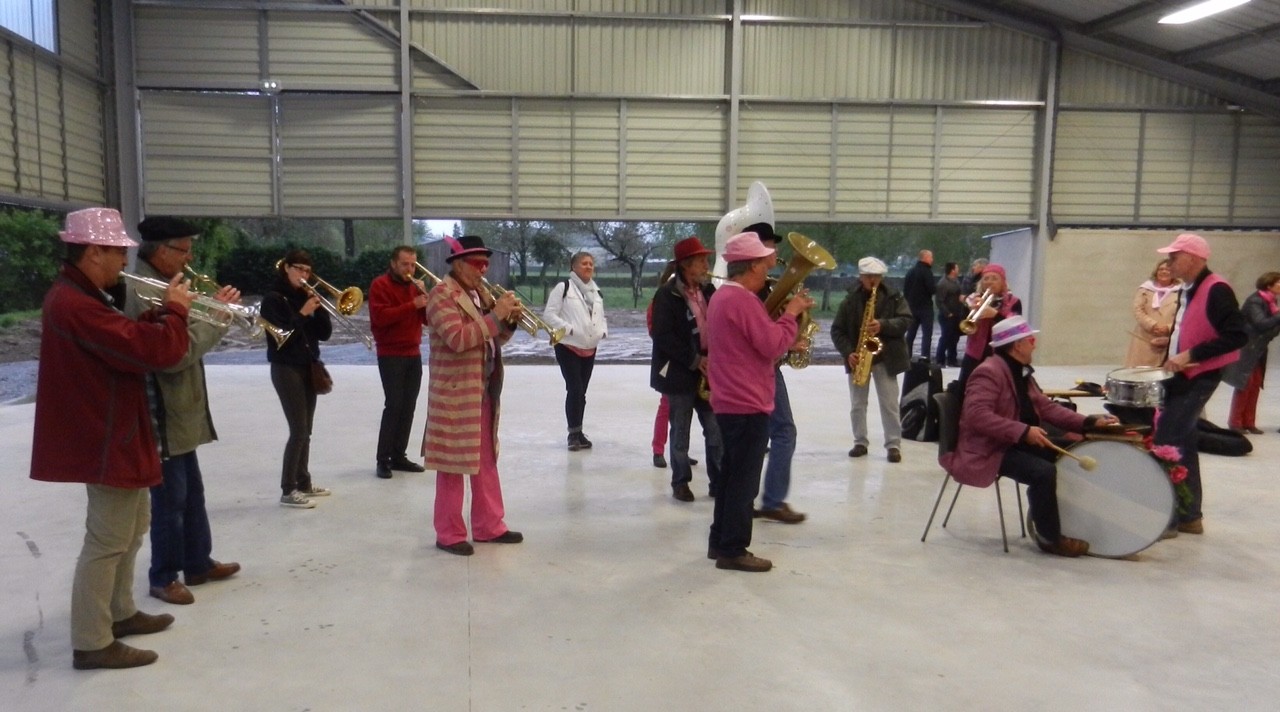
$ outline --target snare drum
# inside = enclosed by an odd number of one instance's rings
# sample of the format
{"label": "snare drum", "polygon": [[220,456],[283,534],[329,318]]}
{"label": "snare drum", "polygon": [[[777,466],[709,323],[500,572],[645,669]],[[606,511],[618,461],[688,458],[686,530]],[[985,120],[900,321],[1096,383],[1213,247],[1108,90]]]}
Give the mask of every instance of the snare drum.
{"label": "snare drum", "polygon": [[1105,386],[1106,402],[1120,406],[1158,408],[1163,402],[1163,381],[1171,378],[1172,374],[1159,368],[1147,367],[1145,368],[1129,368],[1113,370],[1107,376]]}
{"label": "snare drum", "polygon": [[1171,522],[1175,504],[1173,487],[1165,471],[1146,450],[1131,444],[1109,441],[1084,441],[1070,448],[1073,454],[1092,457],[1098,462],[1094,471],[1085,471],[1076,460],[1064,457],[1058,461],[1057,492],[1062,533],[1066,536],[1087,541],[1090,545],[1089,555],[1117,558],[1135,554],[1157,542]]}

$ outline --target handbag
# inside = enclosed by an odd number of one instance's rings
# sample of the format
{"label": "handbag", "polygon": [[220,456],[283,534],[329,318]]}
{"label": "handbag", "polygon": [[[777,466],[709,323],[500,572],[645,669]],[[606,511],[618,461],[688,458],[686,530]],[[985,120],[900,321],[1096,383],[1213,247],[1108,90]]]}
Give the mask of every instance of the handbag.
{"label": "handbag", "polygon": [[321,395],[331,393],[333,386],[333,379],[322,361],[317,360],[312,362],[310,366],[311,372],[311,377],[313,388],[317,394]]}

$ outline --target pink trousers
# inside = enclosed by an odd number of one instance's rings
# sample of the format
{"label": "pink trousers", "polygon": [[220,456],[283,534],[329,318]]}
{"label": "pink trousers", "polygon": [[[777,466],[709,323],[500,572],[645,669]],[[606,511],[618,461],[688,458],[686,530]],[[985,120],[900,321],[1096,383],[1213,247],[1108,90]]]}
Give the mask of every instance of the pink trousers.
{"label": "pink trousers", "polygon": [[493,409],[491,400],[487,397],[482,401],[481,458],[479,472],[473,475],[437,472],[434,512],[434,526],[438,543],[447,546],[467,541],[467,526],[463,516],[465,481],[470,480],[472,493],[471,510],[472,535],[477,540],[493,539],[506,533],[508,529],[504,522],[504,509],[492,433]]}
{"label": "pink trousers", "polygon": [[651,444],[653,454],[658,455],[664,454],[666,447],[668,435],[669,421],[669,400],[664,393],[661,398],[655,415],[653,437]]}

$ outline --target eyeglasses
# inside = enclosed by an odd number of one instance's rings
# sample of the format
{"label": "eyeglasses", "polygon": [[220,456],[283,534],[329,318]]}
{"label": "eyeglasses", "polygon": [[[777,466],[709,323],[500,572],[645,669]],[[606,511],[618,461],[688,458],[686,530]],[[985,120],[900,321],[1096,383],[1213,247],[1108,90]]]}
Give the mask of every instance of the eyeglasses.
{"label": "eyeglasses", "polygon": [[183,254],[189,254],[192,252],[192,248],[188,247],[186,248],[178,247],[174,245],[165,243],[163,246],[167,248]]}
{"label": "eyeglasses", "polygon": [[312,271],[310,266],[304,265],[292,264],[288,264],[287,267],[298,271],[303,274],[309,275]]}

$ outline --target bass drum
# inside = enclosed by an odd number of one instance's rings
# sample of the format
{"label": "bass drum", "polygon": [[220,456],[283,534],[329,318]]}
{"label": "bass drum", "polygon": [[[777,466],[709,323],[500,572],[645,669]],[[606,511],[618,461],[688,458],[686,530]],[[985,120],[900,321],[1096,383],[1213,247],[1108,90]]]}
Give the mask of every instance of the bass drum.
{"label": "bass drum", "polygon": [[1132,444],[1110,441],[1084,441],[1070,448],[1073,455],[1093,457],[1098,463],[1094,471],[1085,471],[1076,460],[1064,457],[1058,461],[1057,490],[1062,533],[1066,536],[1084,540],[1090,543],[1089,554],[1100,557],[1121,558],[1140,552],[1158,541],[1172,520],[1175,504],[1173,487],[1165,471],[1147,451]]}

